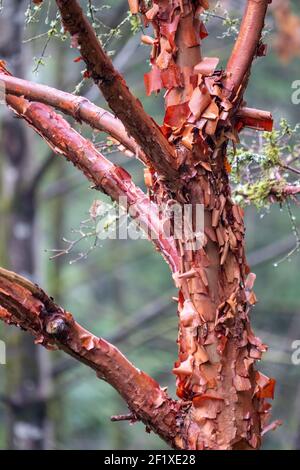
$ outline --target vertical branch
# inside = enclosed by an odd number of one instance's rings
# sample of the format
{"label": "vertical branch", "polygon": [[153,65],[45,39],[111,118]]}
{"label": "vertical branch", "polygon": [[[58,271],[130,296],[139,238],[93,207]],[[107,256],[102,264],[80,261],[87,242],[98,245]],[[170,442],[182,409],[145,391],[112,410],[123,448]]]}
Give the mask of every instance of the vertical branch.
{"label": "vertical branch", "polygon": [[268,5],[272,1],[268,0],[247,0],[247,3],[238,37],[227,65],[226,72],[227,77],[224,84],[231,98],[233,98],[245,80],[247,81],[253,60],[258,50]]}

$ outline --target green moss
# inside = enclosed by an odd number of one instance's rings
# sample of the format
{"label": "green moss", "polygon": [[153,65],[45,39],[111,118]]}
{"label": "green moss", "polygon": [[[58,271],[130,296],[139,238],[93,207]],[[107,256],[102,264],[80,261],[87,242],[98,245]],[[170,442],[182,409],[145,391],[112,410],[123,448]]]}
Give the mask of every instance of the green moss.
{"label": "green moss", "polygon": [[288,162],[294,159],[298,153],[299,143],[297,135],[300,126],[291,127],[286,119],[282,119],[277,129],[270,132],[264,132],[261,139],[253,142],[249,146],[245,142],[237,148],[228,152],[228,159],[232,168],[231,177],[234,199],[241,205],[252,204],[259,208],[270,206],[271,202],[284,202],[285,196],[283,189],[287,184],[295,184],[295,179],[288,166]]}
{"label": "green moss", "polygon": [[242,205],[246,205],[246,202],[254,205],[260,209],[264,207],[268,207],[270,204],[270,196],[272,195],[276,200],[280,202],[284,200],[283,190],[286,184],[285,180],[265,179],[266,180],[257,181],[252,184],[247,183],[247,184],[238,186],[234,192],[234,196],[237,202]]}

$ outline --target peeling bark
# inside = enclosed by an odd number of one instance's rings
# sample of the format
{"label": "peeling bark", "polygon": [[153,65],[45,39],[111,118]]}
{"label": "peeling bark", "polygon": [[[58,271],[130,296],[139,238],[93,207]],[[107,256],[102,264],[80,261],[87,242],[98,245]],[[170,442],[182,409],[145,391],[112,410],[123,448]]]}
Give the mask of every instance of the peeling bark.
{"label": "peeling bark", "polygon": [[[179,293],[178,313],[179,317],[179,357],[173,371],[177,378],[177,395],[189,406],[175,443],[179,448],[192,449],[214,449],[259,448],[261,441],[261,433],[269,406],[263,398],[271,398],[272,390],[271,382],[266,378],[265,388],[270,387],[270,394],[262,395],[259,383],[260,374],[254,370],[254,363],[266,348],[252,332],[249,319],[249,309],[255,302],[252,286],[255,277],[250,273],[245,256],[243,211],[231,201],[226,162],[226,150],[229,139],[237,139],[237,129],[233,128],[230,116],[235,104],[227,98],[234,95],[228,95],[228,77],[232,76],[235,81],[232,90],[240,85],[240,74],[247,74],[259,41],[267,2],[255,2],[256,7],[260,7],[261,14],[249,28],[254,34],[247,59],[244,54],[240,62],[236,63],[236,54],[230,61],[227,74],[216,69],[218,60],[200,57],[199,48],[203,27],[197,16],[206,7],[205,2],[169,2],[159,1],[151,21],[156,35],[151,55],[152,69],[150,75],[160,78],[160,86],[166,88],[166,112],[163,129],[166,136],[178,147],[177,158],[181,158],[179,168],[181,183],[180,196],[183,203],[203,204],[205,209],[205,238],[201,248],[196,248],[197,239],[190,240],[183,237],[178,242],[178,251],[181,257],[180,268],[174,277]],[[272,122],[270,114],[244,108],[238,118]],[[151,196],[156,202],[170,197],[165,187],[154,179]],[[249,42],[248,28],[245,24],[249,15],[248,10],[241,34]],[[175,67],[177,80],[172,80]],[[149,19],[149,11],[144,14]]]}
{"label": "peeling bark", "polygon": [[[173,240],[163,236],[163,230],[158,209],[140,189],[133,182],[130,175],[122,168],[116,166],[106,159],[94,146],[91,142],[86,140],[78,133],[60,116],[47,106],[41,103],[29,102],[23,98],[10,95],[6,95],[7,104],[20,116],[24,118],[31,127],[45,139],[54,152],[63,155],[85,174],[88,179],[93,182],[96,188],[104,192],[117,202],[122,198],[124,207],[151,239],[169,264],[172,270],[176,272],[178,257]],[[2,66],[2,73],[7,73]]]}

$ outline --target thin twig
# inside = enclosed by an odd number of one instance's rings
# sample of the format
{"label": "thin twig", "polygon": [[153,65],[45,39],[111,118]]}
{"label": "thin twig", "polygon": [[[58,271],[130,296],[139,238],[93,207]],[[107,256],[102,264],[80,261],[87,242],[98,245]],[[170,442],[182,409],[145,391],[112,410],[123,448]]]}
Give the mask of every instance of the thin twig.
{"label": "thin twig", "polygon": [[114,422],[127,421],[136,422],[137,420],[137,419],[136,415],[132,413],[127,413],[129,414],[124,414],[111,416],[111,421]]}

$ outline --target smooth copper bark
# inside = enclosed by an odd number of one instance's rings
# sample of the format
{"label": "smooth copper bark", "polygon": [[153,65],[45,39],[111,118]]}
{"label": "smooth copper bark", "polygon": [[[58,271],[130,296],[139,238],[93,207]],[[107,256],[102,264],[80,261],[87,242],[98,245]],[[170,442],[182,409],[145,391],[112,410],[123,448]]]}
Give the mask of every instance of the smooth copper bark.
{"label": "smooth copper bark", "polygon": [[146,157],[133,138],[129,137],[124,126],[121,121],[114,116],[108,111],[93,104],[88,99],[70,94],[48,86],[42,85],[0,73],[0,81],[5,85],[5,93],[25,98],[31,101],[37,101],[53,107],[71,116],[79,122],[85,122],[93,128],[105,132],[111,136],[145,163]]}
{"label": "smooth copper bark", "polygon": [[234,98],[236,93],[240,93],[239,89],[244,81],[247,81],[250,69],[253,61],[258,52],[258,47],[260,42],[266,14],[268,6],[271,2],[271,0],[247,0],[247,3],[238,37],[232,52],[226,68],[227,77],[225,83],[225,87],[229,93],[230,97]]}

